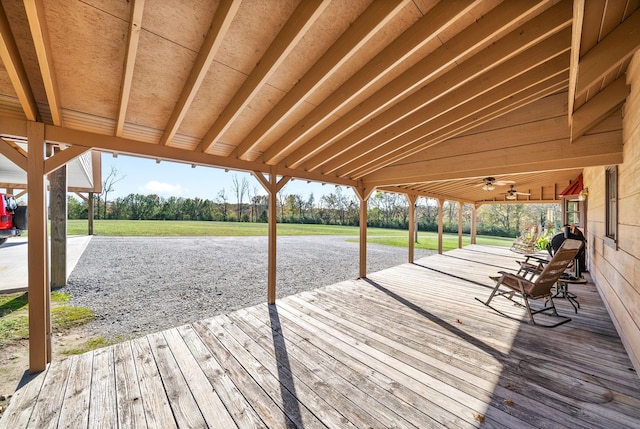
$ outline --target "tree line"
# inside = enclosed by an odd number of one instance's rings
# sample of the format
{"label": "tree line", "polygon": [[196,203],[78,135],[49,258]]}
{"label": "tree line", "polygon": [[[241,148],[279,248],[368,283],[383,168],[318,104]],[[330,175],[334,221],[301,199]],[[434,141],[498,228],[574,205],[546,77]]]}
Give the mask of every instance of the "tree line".
{"label": "tree line", "polygon": [[[268,196],[258,194],[258,189],[251,190],[243,181],[234,182],[233,201],[223,187],[214,200],[195,198],[172,197],[166,198],[156,195],[130,194],[110,201],[100,195],[94,196],[94,219],[219,221],[238,222],[268,222]],[[317,198],[312,194],[307,197],[297,194],[287,194],[286,187],[277,194],[277,222],[358,226],[359,222],[359,201],[351,191],[336,186],[335,191]],[[545,223],[548,227],[558,222],[560,208],[558,204],[495,204],[481,206],[476,214],[478,234],[515,237],[523,230],[535,224]],[[408,229],[409,204],[404,195],[380,192],[375,192],[368,201],[368,226],[387,228]],[[419,231],[437,231],[438,201],[421,197],[416,204],[416,216]],[[443,207],[443,222],[445,232],[458,232],[458,203],[445,201]],[[86,219],[88,212],[87,202],[69,195],[68,200],[69,219]],[[472,206],[462,205],[463,232],[470,233]]]}

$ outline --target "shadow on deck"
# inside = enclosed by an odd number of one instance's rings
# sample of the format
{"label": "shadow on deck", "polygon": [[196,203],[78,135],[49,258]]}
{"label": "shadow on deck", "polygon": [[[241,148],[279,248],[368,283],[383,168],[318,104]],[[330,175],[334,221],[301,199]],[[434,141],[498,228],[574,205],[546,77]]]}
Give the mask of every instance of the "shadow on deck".
{"label": "shadow on deck", "polygon": [[[499,316],[473,299],[487,297],[492,286],[487,276],[499,270],[516,269],[516,255],[505,249],[483,246],[471,246],[371,274],[368,279],[348,281],[279,300],[275,306],[260,305],[154,334],[50,364],[48,370],[21,384],[0,424],[2,428],[39,427],[271,427],[328,428],[341,427],[530,427],[615,428],[640,427],[640,383],[593,283],[574,287],[581,306],[577,315],[566,300],[556,300],[559,311],[572,317],[572,322],[553,329],[543,329]],[[504,309],[525,316],[520,308]]]}

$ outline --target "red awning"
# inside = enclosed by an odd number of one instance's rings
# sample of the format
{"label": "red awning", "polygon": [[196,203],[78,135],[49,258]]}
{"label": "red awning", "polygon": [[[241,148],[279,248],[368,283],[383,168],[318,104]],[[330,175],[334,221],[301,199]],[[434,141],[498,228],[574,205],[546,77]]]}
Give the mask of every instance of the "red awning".
{"label": "red awning", "polygon": [[578,196],[583,189],[583,176],[581,173],[577,178],[560,193],[560,197],[573,196]]}

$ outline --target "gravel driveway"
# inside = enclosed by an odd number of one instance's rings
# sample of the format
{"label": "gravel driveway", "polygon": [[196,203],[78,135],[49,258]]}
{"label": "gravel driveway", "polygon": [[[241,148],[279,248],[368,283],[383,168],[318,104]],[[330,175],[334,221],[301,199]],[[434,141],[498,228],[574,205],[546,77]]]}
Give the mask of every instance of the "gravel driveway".
{"label": "gravel driveway", "polygon": [[[70,277],[65,292],[71,293],[73,304],[91,308],[96,313],[96,320],[87,326],[93,334],[110,338],[121,336],[126,338],[139,336],[265,302],[267,293],[267,237],[106,237],[94,236]],[[278,236],[277,298],[325,286],[358,276],[359,244],[341,236]],[[374,272],[407,262],[407,249],[369,244],[367,250],[367,271]],[[416,249],[416,260],[434,252]]]}

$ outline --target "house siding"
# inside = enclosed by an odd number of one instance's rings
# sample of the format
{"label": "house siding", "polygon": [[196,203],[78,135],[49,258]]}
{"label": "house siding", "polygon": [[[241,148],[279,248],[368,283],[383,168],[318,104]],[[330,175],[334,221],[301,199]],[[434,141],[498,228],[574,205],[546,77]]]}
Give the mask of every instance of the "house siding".
{"label": "house siding", "polygon": [[624,162],[618,166],[618,238],[615,244],[606,238],[605,231],[605,167],[591,167],[584,170],[584,182],[589,191],[587,218],[588,222],[587,231],[590,273],[605,303],[636,370],[640,373],[640,171],[640,53],[636,53],[627,71],[627,82],[630,86],[630,93],[623,108],[623,122]]}

